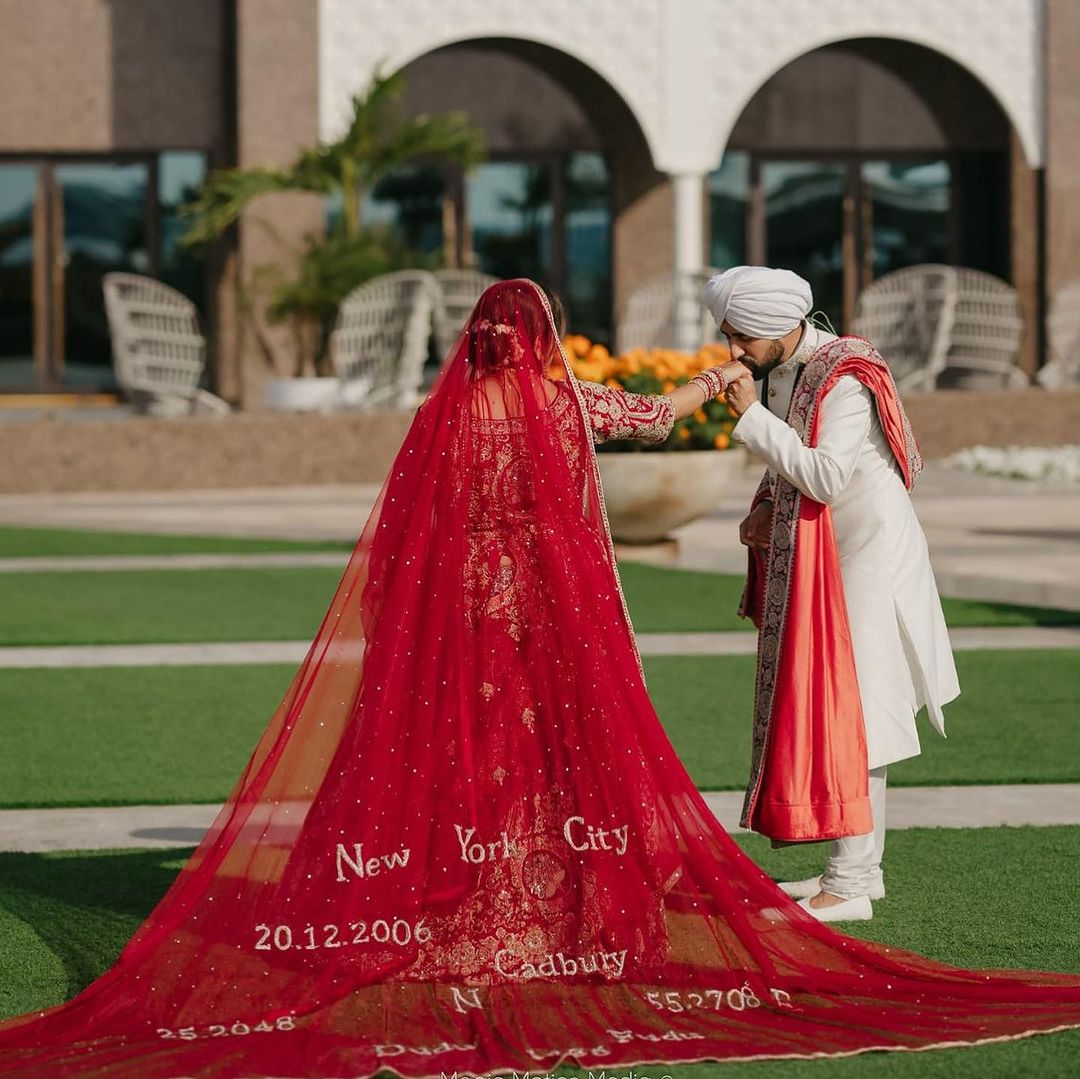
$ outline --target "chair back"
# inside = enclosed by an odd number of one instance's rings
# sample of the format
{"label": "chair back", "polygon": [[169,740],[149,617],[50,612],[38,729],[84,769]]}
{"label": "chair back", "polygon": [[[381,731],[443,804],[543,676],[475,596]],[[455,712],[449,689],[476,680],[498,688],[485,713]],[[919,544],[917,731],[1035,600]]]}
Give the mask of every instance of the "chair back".
{"label": "chair back", "polygon": [[616,330],[616,350],[620,353],[636,348],[680,348],[693,352],[705,344],[719,339],[719,329],[702,300],[705,281],[719,271],[712,267],[690,272],[665,272],[650,279],[633,291],[628,298]]}
{"label": "chair back", "polygon": [[437,291],[434,313],[434,328],[437,350],[440,361],[446,358],[480,296],[489,286],[497,282],[499,278],[478,271],[465,269],[442,269],[434,272]]}
{"label": "chair back", "polygon": [[196,392],[205,365],[206,343],[200,331],[196,306],[186,297],[169,286],[146,276],[115,272],[103,276],[103,291],[111,339],[115,373],[120,387],[128,393],[190,397]]}
{"label": "chair back", "polygon": [[426,271],[401,271],[380,276],[357,287],[342,301],[330,342],[333,366],[341,382],[345,403],[372,406],[408,407],[416,402],[422,378],[435,301],[436,287],[432,274]]}
{"label": "chair back", "polygon": [[899,390],[932,390],[945,367],[953,326],[956,303],[956,276],[952,267],[936,264],[921,264],[889,272],[871,283],[859,296],[853,327],[853,334],[869,339],[888,361]]}

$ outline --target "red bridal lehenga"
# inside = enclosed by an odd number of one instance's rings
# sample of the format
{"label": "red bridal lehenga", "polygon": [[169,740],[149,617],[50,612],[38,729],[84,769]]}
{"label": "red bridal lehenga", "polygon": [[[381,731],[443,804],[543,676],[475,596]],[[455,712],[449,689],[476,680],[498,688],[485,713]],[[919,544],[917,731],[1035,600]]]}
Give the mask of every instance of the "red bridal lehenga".
{"label": "red bridal lehenga", "polygon": [[409,432],[309,653],[212,829],[112,968],[71,1002],[0,1026],[0,1074],[33,1077],[359,1077],[388,1068],[406,1076],[552,1069],[567,1058],[589,1069],[638,1063],[840,1055],[875,1049],[918,1049],[1017,1037],[1080,1024],[1080,976],[969,971],[837,934],[796,907],[739,849],[715,820],[673,751],[648,698],[620,589],[597,477],[591,427],[614,429],[635,400],[580,387],[566,369],[545,299],[532,283],[512,280],[488,289]]}

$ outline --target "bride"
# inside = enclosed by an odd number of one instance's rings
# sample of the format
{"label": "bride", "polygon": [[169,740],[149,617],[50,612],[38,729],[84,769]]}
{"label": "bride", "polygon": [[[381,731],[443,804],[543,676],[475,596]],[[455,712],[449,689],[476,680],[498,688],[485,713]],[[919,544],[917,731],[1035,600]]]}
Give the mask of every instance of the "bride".
{"label": "bride", "polygon": [[1080,1025],[1080,976],[957,970],[915,955],[837,935],[785,897],[720,828],[675,754],[647,696],[607,529],[593,443],[608,437],[664,440],[675,420],[724,388],[724,371],[712,369],[666,397],[644,398],[577,382],[568,367],[548,302],[536,284],[516,279],[486,290],[405,439],[314,642],[225,807],[172,886],[109,971],[67,1004],[0,1024],[0,1074],[6,1076],[199,1077],[360,1077],[388,1068],[406,1077],[553,1068],[565,1059],[589,1069],[638,1063],[817,1056],[976,1043]]}

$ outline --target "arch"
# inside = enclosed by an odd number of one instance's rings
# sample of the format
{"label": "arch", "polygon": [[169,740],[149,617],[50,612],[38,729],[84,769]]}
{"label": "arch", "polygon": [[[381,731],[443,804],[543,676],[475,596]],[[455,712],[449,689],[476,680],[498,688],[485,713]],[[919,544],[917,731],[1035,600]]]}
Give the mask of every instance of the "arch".
{"label": "arch", "polygon": [[1025,115],[1011,93],[1007,93],[995,78],[988,78],[984,72],[958,49],[952,48],[930,34],[893,31],[868,26],[865,33],[821,33],[808,37],[797,35],[797,45],[769,53],[761,72],[756,72],[754,81],[733,80],[730,87],[717,87],[717,97],[722,98],[721,121],[712,128],[710,147],[712,161],[718,161],[742,113],[759,91],[777,74],[799,58],[823,47],[872,38],[899,41],[922,47],[957,65],[978,82],[1000,108],[1019,138],[1027,163],[1032,167],[1039,167],[1042,156],[1042,131],[1035,115]]}
{"label": "arch", "polygon": [[[657,122],[659,77],[630,79],[636,64],[614,63],[619,50],[608,60],[583,45],[605,40],[603,27],[583,25],[580,34],[566,19],[561,26],[550,18],[538,19],[537,4],[506,4],[497,21],[477,19],[471,6],[455,13],[452,3],[441,5],[438,16],[427,20],[415,11],[403,25],[397,4],[364,4],[362,14],[353,0],[320,0],[319,47],[319,128],[321,137],[332,138],[339,132],[347,116],[350,97],[364,89],[375,70],[396,71],[427,54],[449,46],[496,39],[515,41],[542,46],[577,61],[604,82],[623,104],[638,125],[653,160],[657,159],[662,137]],[[371,27],[381,23],[383,34],[371,33]],[[641,45],[647,45],[647,30],[641,32]]]}

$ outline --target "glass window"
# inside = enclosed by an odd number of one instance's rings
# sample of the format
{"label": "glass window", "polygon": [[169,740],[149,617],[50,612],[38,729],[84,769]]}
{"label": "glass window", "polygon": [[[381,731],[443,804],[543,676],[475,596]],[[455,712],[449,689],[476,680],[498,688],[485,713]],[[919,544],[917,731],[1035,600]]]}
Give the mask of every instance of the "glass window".
{"label": "glass window", "polygon": [[809,281],[814,293],[815,307],[824,311],[836,328],[843,324],[844,270],[843,234],[844,224],[845,166],[841,163],[806,161],[770,161],[762,162],[761,176],[766,218],[766,264],[791,269]]}
{"label": "glass window", "polygon": [[707,176],[710,223],[710,265],[722,269],[745,264],[747,260],[746,240],[748,203],[750,190],[750,154],[740,151],[730,151],[725,153],[718,168]]}
{"label": "glass window", "polygon": [[147,245],[147,204],[148,170],[146,164],[82,163],[56,166],[54,175],[62,196],[62,240],[64,260],[63,296],[56,299],[64,304],[65,324],[64,351],[64,381],[72,385],[109,385],[112,381],[111,348],[102,295],[102,279],[107,272],[124,271],[146,274],[150,269]]}
{"label": "glass window", "polygon": [[941,263],[949,261],[950,166],[946,161],[916,162],[867,161],[860,166],[864,195],[864,226],[869,228],[867,255],[872,263],[872,277],[876,278],[897,269],[922,263]]}
{"label": "glass window", "polygon": [[441,253],[444,242],[444,205],[447,189],[445,170],[437,166],[412,166],[397,170],[381,179],[362,206],[362,220],[365,224],[386,227],[407,250],[425,254]]}
{"label": "glass window", "polygon": [[596,153],[575,153],[568,157],[565,174],[565,246],[566,268],[563,289],[571,332],[584,334],[594,341],[611,342],[611,220],[608,170],[603,155]]}
{"label": "glass window", "polygon": [[490,162],[480,166],[466,177],[466,202],[471,232],[472,248],[478,269],[501,278],[527,277],[546,284],[552,281],[552,230],[551,169],[549,165],[518,162]]}
{"label": "glass window", "polygon": [[178,213],[180,206],[194,197],[206,174],[206,155],[200,152],[169,152],[159,155],[158,172],[158,197],[160,209],[161,249],[160,257],[161,279],[193,300],[201,311],[205,310],[205,291],[206,287],[205,258],[201,251],[181,246],[178,239],[189,229],[189,222]]}
{"label": "glass window", "polygon": [[34,254],[33,215],[38,169],[36,165],[0,165],[0,383],[8,387],[29,387],[34,383],[33,348],[34,316],[33,267]]}

